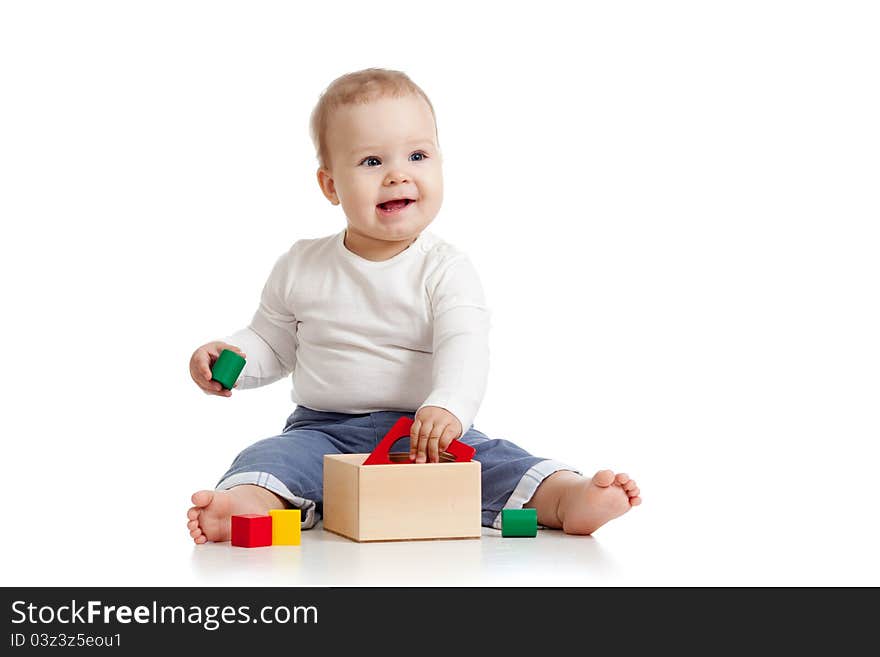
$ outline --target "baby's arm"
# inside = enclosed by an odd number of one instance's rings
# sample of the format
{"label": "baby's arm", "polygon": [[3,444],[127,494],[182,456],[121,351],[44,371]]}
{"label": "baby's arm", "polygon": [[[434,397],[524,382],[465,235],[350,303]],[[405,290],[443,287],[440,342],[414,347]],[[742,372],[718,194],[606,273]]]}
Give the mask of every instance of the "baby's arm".
{"label": "baby's arm", "polygon": [[[478,274],[465,254],[456,253],[448,258],[429,281],[429,293],[433,322],[432,390],[420,408],[438,407],[451,413],[460,423],[462,432],[466,432],[471,425],[484,395],[487,383],[489,360],[488,337],[490,315]],[[451,439],[460,437],[460,433],[445,441],[446,446]]]}
{"label": "baby's arm", "polygon": [[239,377],[237,387],[243,389],[263,386],[278,380],[294,370],[296,355],[296,317],[290,305],[290,291],[293,248],[277,260],[262,291],[260,304],[249,326],[227,337],[226,341],[241,348],[248,356],[245,367]]}

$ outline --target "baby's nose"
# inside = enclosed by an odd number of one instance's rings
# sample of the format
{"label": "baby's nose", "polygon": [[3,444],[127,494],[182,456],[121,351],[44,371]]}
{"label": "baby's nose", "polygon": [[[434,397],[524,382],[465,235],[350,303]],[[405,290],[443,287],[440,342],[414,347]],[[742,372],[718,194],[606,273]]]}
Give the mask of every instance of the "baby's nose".
{"label": "baby's nose", "polygon": [[389,173],[386,178],[385,184],[409,182],[409,177],[405,172],[401,170],[397,170]]}

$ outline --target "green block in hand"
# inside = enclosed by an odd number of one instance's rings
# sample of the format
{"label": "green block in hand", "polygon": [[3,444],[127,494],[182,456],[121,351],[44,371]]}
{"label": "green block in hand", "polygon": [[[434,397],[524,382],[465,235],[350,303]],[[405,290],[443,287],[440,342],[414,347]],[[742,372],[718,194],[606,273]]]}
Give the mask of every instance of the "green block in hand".
{"label": "green block in hand", "polygon": [[232,389],[245,365],[246,360],[236,353],[230,350],[222,350],[212,368],[212,379],[219,382],[226,389]]}

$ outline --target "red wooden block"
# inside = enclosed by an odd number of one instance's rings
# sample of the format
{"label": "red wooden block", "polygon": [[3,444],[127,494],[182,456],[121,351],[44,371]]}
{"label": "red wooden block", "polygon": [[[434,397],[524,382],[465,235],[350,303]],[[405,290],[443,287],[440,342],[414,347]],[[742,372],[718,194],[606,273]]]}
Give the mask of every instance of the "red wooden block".
{"label": "red wooden block", "polygon": [[260,547],[272,545],[272,519],[270,515],[249,514],[231,515],[231,545],[242,547]]}

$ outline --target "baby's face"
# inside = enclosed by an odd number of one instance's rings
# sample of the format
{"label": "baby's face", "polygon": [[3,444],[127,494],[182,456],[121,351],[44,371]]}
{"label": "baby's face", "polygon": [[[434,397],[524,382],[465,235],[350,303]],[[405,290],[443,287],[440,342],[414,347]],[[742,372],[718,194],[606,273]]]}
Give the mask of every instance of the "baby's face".
{"label": "baby's face", "polygon": [[[330,119],[327,132],[327,142],[331,170],[320,169],[318,175],[322,190],[331,202],[341,204],[348,220],[348,230],[370,239],[395,242],[414,239],[435,217],[441,207],[443,191],[441,160],[432,113],[426,102],[420,96],[409,95],[399,98],[381,98],[368,103],[339,108]],[[385,203],[397,199],[407,199],[407,203]]]}

